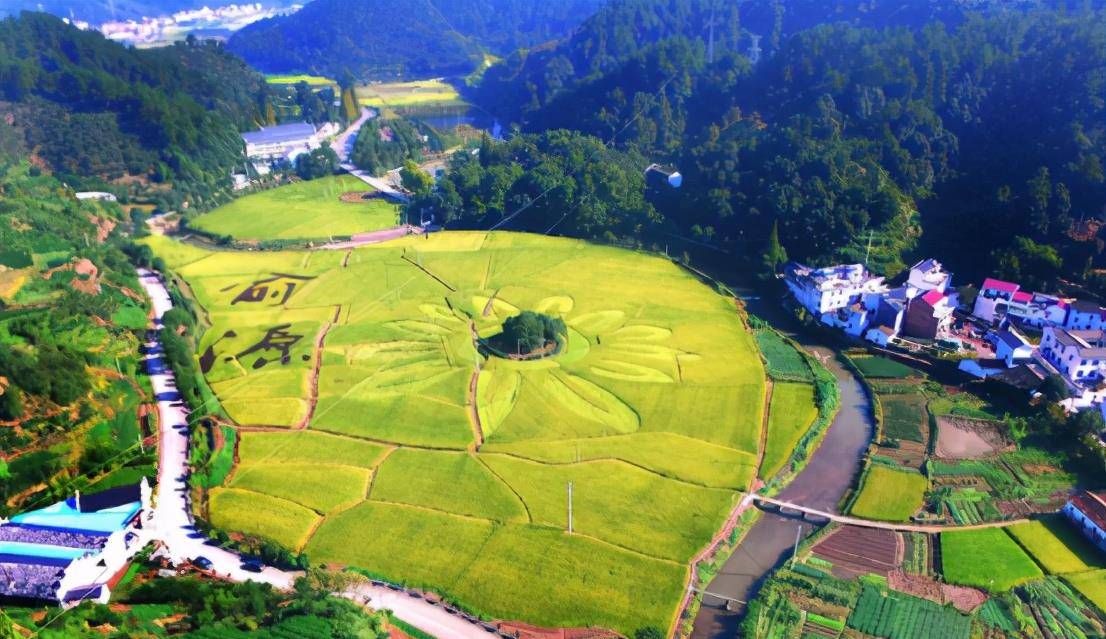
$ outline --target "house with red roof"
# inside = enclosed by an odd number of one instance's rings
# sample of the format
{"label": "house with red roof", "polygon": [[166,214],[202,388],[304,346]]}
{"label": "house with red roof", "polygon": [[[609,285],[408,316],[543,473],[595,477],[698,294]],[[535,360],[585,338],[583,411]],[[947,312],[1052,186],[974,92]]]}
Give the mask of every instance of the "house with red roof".
{"label": "house with red roof", "polygon": [[1067,318],[1070,300],[1051,295],[1036,292],[1032,293],[1019,291],[1012,296],[1008,304],[1005,316],[1017,324],[1037,328],[1042,328],[1046,325],[1062,326]]}
{"label": "house with red roof", "polygon": [[1084,490],[1071,497],[1061,511],[1079,528],[1081,533],[1102,551],[1106,553],[1106,493]]}
{"label": "house with red roof", "polygon": [[924,294],[909,300],[907,304],[903,320],[902,331],[903,336],[932,340],[948,333],[953,319],[953,312],[956,306],[955,299],[938,290],[930,290]]}
{"label": "house with red roof", "polygon": [[1020,285],[992,278],[987,278],[983,282],[973,308],[973,314],[987,322],[993,322],[1000,317],[1005,314],[1015,294],[1019,292]]}

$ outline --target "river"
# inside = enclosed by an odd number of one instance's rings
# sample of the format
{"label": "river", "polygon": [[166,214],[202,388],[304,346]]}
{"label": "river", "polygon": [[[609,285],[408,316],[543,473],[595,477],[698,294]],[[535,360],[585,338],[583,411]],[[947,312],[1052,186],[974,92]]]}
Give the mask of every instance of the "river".
{"label": "river", "polygon": [[[836,377],[841,393],[841,405],[821,444],[811,457],[808,464],[780,494],[781,499],[826,511],[837,512],[837,505],[851,484],[872,435],[874,426],[866,392],[860,382],[837,360],[829,349],[804,342],[803,347],[817,356]],[[708,592],[744,601],[752,600],[768,574],[790,555],[800,526],[804,537],[814,529],[810,524],[764,512],[707,588]],[[704,594],[702,606],[695,620],[692,638],[697,639],[716,639],[736,637],[744,611],[743,606],[732,602],[728,609],[725,600]]]}

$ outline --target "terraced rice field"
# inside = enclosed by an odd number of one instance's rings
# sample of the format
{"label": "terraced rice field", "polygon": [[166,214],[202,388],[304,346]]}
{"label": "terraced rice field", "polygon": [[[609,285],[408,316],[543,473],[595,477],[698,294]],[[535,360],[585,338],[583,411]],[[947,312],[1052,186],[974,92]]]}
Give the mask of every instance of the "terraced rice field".
{"label": "terraced rice field", "polygon": [[1005,529],[1048,574],[1066,574],[1106,568],[1101,552],[1086,540],[1074,526],[1061,515],[1014,525]]}
{"label": "terraced rice field", "polygon": [[872,464],[866,475],[857,497],[850,510],[850,514],[860,517],[888,521],[907,521],[922,505],[925,492],[928,484],[926,478],[919,473],[911,471],[894,469],[882,464]]}
{"label": "terraced rice field", "polygon": [[292,183],[245,196],[199,216],[189,223],[192,227],[214,234],[245,241],[286,240],[324,240],[334,237],[389,228],[397,225],[397,207],[386,199],[377,198],[359,202],[344,202],[340,198],[343,193],[369,193],[373,187],[350,175],[340,175]]}
{"label": "terraced rice field", "polygon": [[439,79],[417,81],[369,84],[356,87],[355,92],[361,105],[379,108],[395,108],[441,106],[462,106],[466,104],[454,87]]}
{"label": "terraced rice field", "polygon": [[1027,581],[1043,576],[1041,569],[1006,532],[998,528],[987,528],[943,533],[940,537],[943,572],[947,583],[978,587],[994,592],[1004,591]]}
{"label": "terraced rice field", "polygon": [[[224,486],[212,491],[212,519],[222,528],[268,537],[308,555],[314,563],[334,562],[444,593],[489,616],[549,626],[602,626],[630,635],[641,626],[671,627],[691,558],[708,542],[754,477],[763,420],[765,373],[752,338],[732,304],[665,259],[575,241],[507,233],[438,233],[349,251],[208,253],[155,238],[148,242],[185,279],[214,324],[201,340],[200,366],[240,430],[239,462]],[[569,328],[565,348],[549,360],[519,361],[479,355],[473,337],[497,334],[503,321],[524,308],[561,316]],[[784,450],[810,410],[796,410],[777,449]],[[573,534],[567,534],[567,487],[573,485]]]}
{"label": "terraced rice field", "polygon": [[768,435],[760,473],[761,478],[771,478],[783,468],[799,440],[807,431],[817,416],[814,388],[811,384],[780,382],[773,385],[768,426]]}

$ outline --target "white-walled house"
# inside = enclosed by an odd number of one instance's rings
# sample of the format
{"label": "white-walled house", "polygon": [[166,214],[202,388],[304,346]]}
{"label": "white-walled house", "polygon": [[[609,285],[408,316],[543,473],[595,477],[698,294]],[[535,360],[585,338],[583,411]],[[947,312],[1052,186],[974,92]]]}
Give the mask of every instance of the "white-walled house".
{"label": "white-walled house", "polygon": [[1017,284],[991,278],[985,279],[973,306],[973,315],[988,322],[994,322],[998,316],[1005,314],[1010,301],[1020,288]]}
{"label": "white-walled house", "polygon": [[1039,349],[1040,354],[1063,376],[1070,382],[1081,385],[1101,380],[1106,369],[1106,332],[1100,329],[1090,330],[1071,330],[1059,327],[1045,326]]}
{"label": "white-walled house", "polygon": [[[923,293],[935,290],[944,294],[951,286],[952,274],[945,271],[941,263],[934,259],[930,258],[921,261],[910,268],[907,282],[907,286],[918,292]],[[910,297],[915,297],[914,293]]]}
{"label": "white-walled house", "polygon": [[1080,300],[1074,300],[1069,305],[1063,325],[1066,329],[1083,330],[1094,330],[1103,328],[1103,310],[1097,302]]}
{"label": "white-walled house", "polygon": [[1016,362],[1033,358],[1034,346],[1013,329],[1008,329],[997,332],[994,341],[996,358],[1004,361],[1007,367],[1013,367]]}
{"label": "white-walled house", "polygon": [[1028,293],[1019,291],[1012,296],[1007,308],[1007,317],[1014,319],[1021,324],[1039,328],[1048,325],[1060,326],[1064,324],[1068,313],[1069,301],[1056,296],[1039,293]]}
{"label": "white-walled house", "polygon": [[883,277],[873,276],[862,264],[840,265],[815,269],[798,263],[790,263],[785,269],[785,281],[792,294],[801,305],[811,313],[819,317],[851,305],[865,294],[887,292]]}
{"label": "white-walled house", "polygon": [[1106,494],[1084,490],[1072,496],[1061,511],[1079,528],[1081,533],[1097,547],[1106,553]]}

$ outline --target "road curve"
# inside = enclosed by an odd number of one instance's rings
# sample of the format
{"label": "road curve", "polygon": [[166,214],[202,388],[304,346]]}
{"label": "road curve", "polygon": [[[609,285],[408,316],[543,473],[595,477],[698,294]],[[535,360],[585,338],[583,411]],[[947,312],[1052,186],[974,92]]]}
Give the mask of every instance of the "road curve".
{"label": "road curve", "polygon": [[[156,397],[159,417],[159,459],[156,503],[149,524],[152,538],[162,542],[171,561],[175,565],[203,556],[212,562],[212,572],[233,581],[254,581],[268,583],[282,590],[290,589],[299,573],[267,567],[259,574],[241,570],[241,556],[230,551],[205,544],[206,537],[195,528],[188,500],[188,431],[187,427],[188,412],[180,402],[172,371],[163,359],[160,341],[155,339],[146,343],[149,376]],[[380,609],[390,609],[394,616],[440,639],[487,639],[490,635],[487,631],[422,599],[383,587],[364,584],[338,595]],[[162,330],[162,316],[172,308],[171,299],[158,273],[145,269],[138,269],[139,279],[153,305],[155,331]]]}

